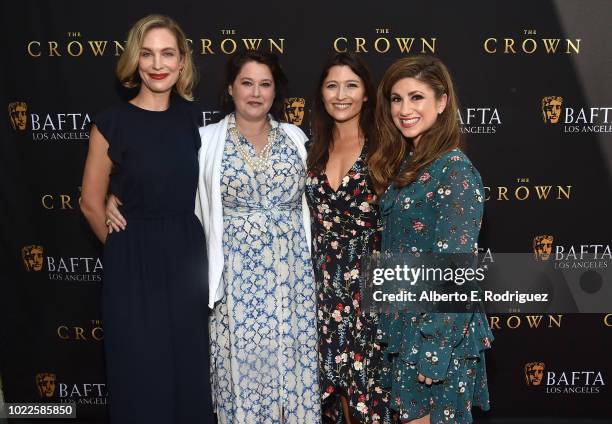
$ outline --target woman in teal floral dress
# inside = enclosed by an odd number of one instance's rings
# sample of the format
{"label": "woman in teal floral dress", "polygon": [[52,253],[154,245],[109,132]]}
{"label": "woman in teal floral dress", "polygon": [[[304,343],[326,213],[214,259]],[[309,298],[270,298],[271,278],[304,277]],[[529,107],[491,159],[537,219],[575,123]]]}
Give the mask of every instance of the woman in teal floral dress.
{"label": "woman in teal floral dress", "polygon": [[[400,59],[387,70],[378,89],[378,107],[376,115],[380,144],[371,161],[371,172],[377,191],[381,194],[381,211],[383,222],[382,251],[391,254],[405,254],[417,257],[435,254],[476,254],[478,237],[483,211],[483,187],[479,173],[459,147],[461,139],[457,119],[457,101],[450,75],[441,61],[432,57],[420,56]],[[390,407],[397,411],[401,421],[415,424],[438,423],[472,423],[471,409],[474,404],[487,411],[489,407],[484,351],[489,348],[493,338],[484,313],[427,313],[403,312],[381,316],[380,327],[387,343],[386,354],[385,380],[391,393]]]}

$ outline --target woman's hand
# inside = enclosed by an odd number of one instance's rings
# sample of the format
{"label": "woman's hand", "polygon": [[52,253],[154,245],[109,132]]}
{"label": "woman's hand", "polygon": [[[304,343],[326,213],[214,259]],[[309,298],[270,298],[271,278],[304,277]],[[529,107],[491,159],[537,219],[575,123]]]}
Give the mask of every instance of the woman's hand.
{"label": "woman's hand", "polygon": [[119,206],[123,204],[115,195],[111,194],[108,198],[106,202],[106,206],[105,211],[107,219],[106,221],[108,228],[109,234],[113,232],[113,231],[118,232],[126,229],[127,222],[119,210]]}

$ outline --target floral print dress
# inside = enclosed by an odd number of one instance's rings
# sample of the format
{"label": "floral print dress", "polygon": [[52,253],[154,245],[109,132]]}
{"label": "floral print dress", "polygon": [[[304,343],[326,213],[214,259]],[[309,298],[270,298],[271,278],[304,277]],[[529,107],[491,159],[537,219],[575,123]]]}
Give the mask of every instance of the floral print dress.
{"label": "floral print dress", "polygon": [[316,350],[317,330],[316,326],[315,289],[311,260],[303,222],[302,205],[306,172],[296,146],[274,120],[270,119],[273,142],[269,155],[270,164],[264,171],[254,171],[245,161],[236,147],[237,142],[254,157],[255,152],[251,144],[242,136],[235,142],[229,135],[229,130],[236,125],[232,114],[228,123],[228,132],[221,165],[221,188],[224,228],[223,236],[225,295],[215,306],[211,320],[211,373],[216,413],[219,424],[258,424],[265,423],[302,424],[321,423]]}
{"label": "floral print dress", "polygon": [[333,423],[342,422],[343,414],[337,394],[341,394],[347,398],[353,416],[363,423],[388,421],[389,412],[385,406],[385,394],[378,385],[381,361],[380,345],[376,340],[377,317],[361,310],[360,271],[360,261],[363,255],[371,254],[379,250],[381,225],[377,201],[365,162],[365,150],[360,156],[342,180],[336,192],[332,190],[325,173],[309,172],[306,184],[306,193],[311,213],[312,231],[312,255],[316,282],[319,340],[319,376],[324,416]]}
{"label": "floral print dress", "polygon": [[[453,423],[464,424],[472,422],[471,407],[476,405],[485,411],[489,409],[484,350],[489,348],[493,337],[483,313],[398,313],[380,316],[380,327],[387,346],[385,353],[384,382],[391,394],[390,407],[396,411],[402,421],[415,419],[430,414],[431,424]],[[483,188],[480,176],[467,157],[456,148],[436,160],[418,175],[414,182],[400,189],[391,186],[381,198],[381,212],[383,219],[382,251],[386,253],[403,253],[417,256],[429,253],[476,253],[478,236],[483,212]],[[436,381],[430,386],[420,383],[417,378],[419,373]]]}

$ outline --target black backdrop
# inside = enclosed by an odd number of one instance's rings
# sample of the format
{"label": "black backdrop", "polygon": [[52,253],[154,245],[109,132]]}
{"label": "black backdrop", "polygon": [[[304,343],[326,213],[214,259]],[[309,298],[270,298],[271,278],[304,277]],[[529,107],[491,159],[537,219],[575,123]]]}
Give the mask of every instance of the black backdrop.
{"label": "black backdrop", "polygon": [[[461,120],[468,139],[468,154],[481,172],[488,193],[480,244],[485,252],[532,252],[534,236],[552,236],[554,264],[602,269],[609,266],[611,204],[612,110],[610,26],[612,15],[609,1],[465,2],[261,2],[172,2],[110,3],[37,1],[2,5],[2,100],[8,113],[1,121],[0,165],[1,209],[1,372],[6,402],[77,401],[81,418],[104,421],[106,400],[99,299],[102,277],[101,248],[77,208],[87,142],[89,116],[131,94],[120,91],[114,78],[114,67],[129,26],[147,13],[164,13],[176,18],[193,41],[193,56],[201,77],[195,93],[208,121],[215,113],[226,52],[251,46],[277,53],[290,80],[290,96],[305,98],[306,116],[301,126],[307,133],[310,101],[321,63],[335,50],[359,51],[367,59],[378,81],[388,64],[407,54],[434,54],[446,61],[456,81],[461,102]],[[612,314],[528,314],[517,312],[489,317],[496,339],[488,358],[492,411],[478,416],[489,418],[551,417],[612,418],[610,399]],[[575,285],[585,296],[606,297],[612,313],[609,278],[589,285],[576,276]],[[594,252],[594,244],[609,255],[595,264],[554,254],[558,249]],[[561,96],[561,114],[557,123],[543,119],[542,99],[547,96]],[[545,378],[539,386],[526,384],[524,366],[531,362],[544,362]],[[39,392],[36,377],[55,380],[55,389],[47,395]],[[24,254],[42,254],[42,262],[24,261]],[[25,125],[10,119],[25,110]]]}

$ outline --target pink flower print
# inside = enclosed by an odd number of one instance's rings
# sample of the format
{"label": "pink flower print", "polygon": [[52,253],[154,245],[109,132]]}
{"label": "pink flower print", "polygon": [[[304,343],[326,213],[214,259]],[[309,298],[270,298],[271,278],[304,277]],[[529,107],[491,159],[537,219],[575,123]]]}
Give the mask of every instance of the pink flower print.
{"label": "pink flower print", "polygon": [[427,181],[431,178],[431,175],[427,172],[424,173],[424,174],[419,177],[419,182],[423,183]]}
{"label": "pink flower print", "polygon": [[332,318],[337,322],[341,322],[342,320],[342,316],[340,311],[338,310],[334,310],[332,314]]}
{"label": "pink flower print", "polygon": [[359,209],[363,212],[369,212],[370,210],[370,204],[366,202],[362,202],[359,207]]}

